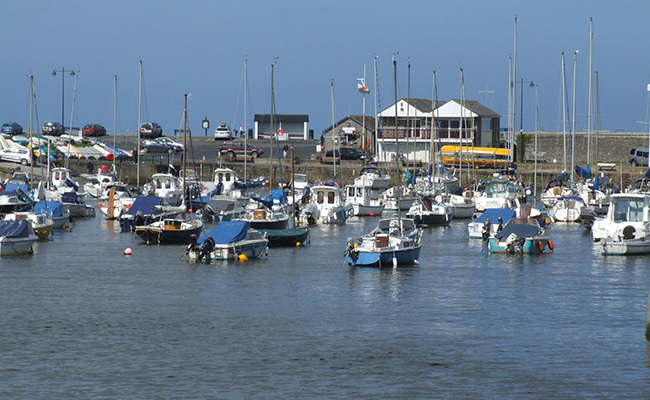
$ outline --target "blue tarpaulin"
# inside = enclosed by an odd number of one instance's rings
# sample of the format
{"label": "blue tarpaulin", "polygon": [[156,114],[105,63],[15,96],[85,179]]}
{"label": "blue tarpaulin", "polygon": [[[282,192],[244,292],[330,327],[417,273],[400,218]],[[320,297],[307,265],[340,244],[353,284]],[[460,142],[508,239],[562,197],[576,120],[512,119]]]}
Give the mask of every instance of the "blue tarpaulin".
{"label": "blue tarpaulin", "polygon": [[215,244],[226,244],[243,240],[247,237],[247,232],[250,227],[250,223],[245,221],[227,221],[219,223],[220,224],[205,235],[204,235],[197,240],[197,244],[203,244],[206,238],[210,235],[214,240]]}
{"label": "blue tarpaulin", "polygon": [[14,238],[29,237],[28,225],[28,221],[24,220],[0,220],[0,237],[4,236]]}
{"label": "blue tarpaulin", "polygon": [[163,211],[157,211],[153,209],[154,206],[162,204],[162,198],[154,196],[143,196],[141,197],[137,197],[129,210],[128,214],[134,216],[140,211],[142,215],[157,215]]}
{"label": "blue tarpaulin", "polygon": [[63,216],[62,204],[60,202],[50,201],[40,201],[34,204],[34,213],[42,213],[48,215],[52,217],[59,217]]}
{"label": "blue tarpaulin", "polygon": [[29,192],[27,184],[18,183],[8,182],[4,190],[7,191],[18,191],[18,189],[24,192],[24,193],[28,193]]}
{"label": "blue tarpaulin", "polygon": [[575,171],[578,176],[586,179],[590,179],[591,177],[591,173],[589,163],[585,169],[584,169],[577,165],[575,167]]}
{"label": "blue tarpaulin", "polygon": [[497,223],[499,217],[502,217],[503,224],[505,224],[516,215],[515,210],[509,209],[498,209],[495,208],[491,209],[486,209],[479,217],[474,220],[475,223],[483,223],[486,219],[490,219],[491,223]]}

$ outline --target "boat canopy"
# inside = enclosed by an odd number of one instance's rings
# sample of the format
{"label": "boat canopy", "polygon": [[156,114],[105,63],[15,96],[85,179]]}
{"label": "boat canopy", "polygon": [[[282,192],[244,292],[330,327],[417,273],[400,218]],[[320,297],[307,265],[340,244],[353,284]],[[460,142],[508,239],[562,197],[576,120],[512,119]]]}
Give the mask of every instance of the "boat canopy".
{"label": "boat canopy", "polygon": [[60,202],[52,201],[38,201],[34,206],[34,213],[42,213],[48,215],[55,218],[63,216],[62,204]]}
{"label": "boat canopy", "polygon": [[245,221],[224,221],[205,235],[204,235],[197,240],[197,244],[203,244],[205,240],[210,235],[216,244],[227,244],[240,241],[246,238],[248,230],[250,227],[250,223]]}
{"label": "boat canopy", "polygon": [[267,195],[267,200],[254,197],[251,198],[256,201],[262,204],[268,208],[271,209],[273,205],[286,205],[288,202],[287,197],[285,192],[281,190],[273,189],[271,194]]}
{"label": "boat canopy", "polygon": [[0,220],[0,237],[22,238],[29,236],[28,224],[28,220]]}
{"label": "boat canopy", "polygon": [[533,237],[539,234],[540,227],[538,225],[530,224],[507,224],[502,230],[495,235],[497,239],[501,240],[506,239],[513,233],[519,238],[528,238]]}
{"label": "boat canopy", "polygon": [[134,216],[139,212],[143,215],[156,215],[162,212],[154,209],[154,206],[161,205],[163,204],[161,197],[153,196],[140,196],[142,197],[137,197],[129,210],[128,214]]}
{"label": "boat canopy", "polygon": [[376,174],[381,177],[382,175],[380,171],[377,167],[367,166],[368,167],[363,167],[360,171],[358,176],[360,177],[367,174]]}
{"label": "boat canopy", "polygon": [[20,190],[24,192],[24,193],[28,193],[29,191],[28,186],[27,184],[12,182],[8,182],[4,190],[7,191],[16,191]]}
{"label": "boat canopy", "polygon": [[491,208],[485,210],[481,215],[474,220],[475,223],[483,223],[486,219],[490,219],[493,223],[497,221],[500,216],[505,224],[516,215],[516,211],[511,209],[495,208]]}

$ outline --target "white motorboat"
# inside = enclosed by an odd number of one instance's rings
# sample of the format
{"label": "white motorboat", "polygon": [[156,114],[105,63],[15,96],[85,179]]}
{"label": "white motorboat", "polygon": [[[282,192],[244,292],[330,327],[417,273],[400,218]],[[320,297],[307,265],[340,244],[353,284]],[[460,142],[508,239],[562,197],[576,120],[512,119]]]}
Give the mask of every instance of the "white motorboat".
{"label": "white motorboat", "polygon": [[582,208],[586,207],[584,200],[578,196],[564,196],[559,198],[549,212],[550,217],[555,221],[560,222],[580,222]]}
{"label": "white motorboat", "polygon": [[175,205],[180,204],[183,194],[182,183],[179,178],[169,173],[157,173],[152,175],[152,181],[144,185],[144,192],[148,195],[160,197],[164,199],[168,203],[166,204]]}
{"label": "white motorboat", "polygon": [[468,230],[469,238],[486,240],[490,237],[492,237],[501,230],[512,218],[516,217],[516,211],[511,209],[496,208],[486,210],[475,219],[468,224]]}
{"label": "white motorboat", "polygon": [[474,193],[473,197],[471,192],[466,192],[466,197],[471,197],[473,199],[477,212],[482,212],[490,208],[512,208],[514,205],[514,200],[517,195],[517,189],[512,181],[500,178],[489,178],[479,182],[479,190]]}
{"label": "white motorboat", "polygon": [[434,198],[438,203],[442,203],[450,206],[452,210],[452,214],[454,219],[461,219],[472,218],[475,212],[476,208],[472,199],[467,197],[446,192],[439,195]]}
{"label": "white motorboat", "polygon": [[605,255],[629,255],[650,254],[650,226],[646,223],[640,230],[631,225],[627,225],[612,233],[612,235],[601,240],[602,252]]}
{"label": "white motorboat", "polygon": [[406,214],[407,218],[413,219],[417,226],[422,226],[426,227],[435,226],[448,225],[451,223],[453,216],[453,212],[451,207],[445,204],[439,203],[431,196],[421,195],[411,207]]}
{"label": "white motorboat", "polygon": [[344,224],[347,218],[351,212],[351,208],[346,208],[342,199],[341,190],[335,186],[318,185],[311,188],[309,198],[306,203],[301,205],[298,215],[298,221],[303,224]]}
{"label": "white motorboat", "polygon": [[398,193],[399,195],[399,211],[406,211],[410,209],[410,208],[417,199],[417,195],[407,187],[401,186],[399,187],[395,186],[388,189],[381,194],[380,198],[385,204],[385,211],[397,211],[398,207]]}
{"label": "white motorboat", "polygon": [[54,225],[53,221],[44,214],[40,213],[36,213],[29,211],[24,212],[16,212],[4,215],[4,220],[26,220],[30,222],[32,226],[34,232],[39,239],[47,239],[51,234]]}
{"label": "white motorboat", "polygon": [[72,221],[70,211],[60,202],[47,200],[45,201],[39,201],[34,204],[33,209],[35,213],[44,214],[53,221],[53,229],[68,228]]}
{"label": "white motorboat", "polygon": [[389,187],[390,179],[390,175],[382,175],[380,171],[377,167],[373,166],[366,166],[361,169],[358,176],[355,180],[355,184],[362,186],[370,186],[374,190],[384,190]]}
{"label": "white motorboat", "polygon": [[196,236],[192,238],[186,252],[191,262],[205,262],[209,263],[215,261],[242,260],[261,257],[263,255],[268,254],[268,240],[256,230],[250,227],[250,223],[243,221],[226,221],[221,223],[205,235],[197,239]]}
{"label": "white motorboat", "polygon": [[353,215],[358,216],[377,216],[381,215],[385,207],[385,205],[380,199],[377,191],[373,191],[371,186],[357,179],[353,185],[346,185],[346,206],[351,206],[353,210]]}
{"label": "white motorboat", "polygon": [[32,225],[28,220],[0,220],[0,256],[18,255],[30,253],[32,252],[32,245],[38,240],[38,236],[34,233]]}
{"label": "white motorboat", "polygon": [[592,239],[595,241],[613,237],[616,232],[621,230],[627,226],[632,226],[637,231],[642,230],[645,225],[650,221],[650,194],[638,193],[620,193],[610,195],[610,204],[606,215],[602,218],[596,218],[591,229],[592,233]]}

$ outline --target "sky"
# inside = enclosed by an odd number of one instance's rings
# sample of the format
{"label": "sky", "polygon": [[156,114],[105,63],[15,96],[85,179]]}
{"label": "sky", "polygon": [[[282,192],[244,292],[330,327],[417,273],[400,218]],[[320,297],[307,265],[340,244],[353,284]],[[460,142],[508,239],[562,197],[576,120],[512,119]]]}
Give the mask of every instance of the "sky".
{"label": "sky", "polygon": [[[649,23],[650,1],[574,1],[556,0],[534,1],[445,1],[309,1],[266,1],[64,0],[56,2],[41,0],[1,1],[2,91],[0,98],[0,122],[19,122],[26,130],[30,124],[30,74],[34,76],[36,99],[34,130],[51,120],[61,121],[63,95],[65,123],[69,127],[74,104],[73,127],[99,122],[111,133],[136,132],[138,121],[139,61],[143,66],[142,121],[157,121],[168,136],[181,127],[185,92],[191,95],[188,101],[188,124],[194,135],[205,135],[200,123],[206,116],[210,121],[210,136],[219,123],[252,128],[254,115],[270,113],[272,63],[276,114],[309,114],[309,127],[316,135],[332,124],[332,102],[335,120],[362,113],[363,96],[358,92],[356,82],[365,75],[371,94],[366,96],[366,115],[375,111],[375,84],[373,61],[377,56],[380,110],[389,107],[395,99],[392,58],[397,61],[397,98],[410,98],[432,99],[432,77],[435,70],[438,101],[461,98],[461,67],[464,75],[464,98],[479,101],[502,115],[501,127],[508,126],[509,59],[514,58],[515,22],[517,18],[517,60],[516,129],[535,130],[562,131],[562,51],[565,55],[568,120],[573,116],[573,89],[575,85],[576,131],[586,131],[589,107],[590,18],[593,18],[592,83],[592,125],[602,131],[647,132],[650,73]],[[117,79],[117,112],[114,108],[115,75]],[[576,57],[574,86],[574,53]]]}

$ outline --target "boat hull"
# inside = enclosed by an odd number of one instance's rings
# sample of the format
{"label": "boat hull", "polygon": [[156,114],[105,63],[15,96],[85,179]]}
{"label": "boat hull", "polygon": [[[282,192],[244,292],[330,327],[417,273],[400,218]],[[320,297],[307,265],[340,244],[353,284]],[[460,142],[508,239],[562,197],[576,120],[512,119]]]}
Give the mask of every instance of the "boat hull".
{"label": "boat hull", "polygon": [[293,247],[299,244],[297,243],[303,244],[308,240],[310,232],[309,228],[293,228],[289,229],[283,229],[279,230],[267,229],[260,229],[259,233],[267,236],[269,247]]}
{"label": "boat hull", "polygon": [[494,237],[490,237],[488,245],[489,251],[492,253],[517,254],[543,254],[547,249],[551,250],[548,239],[527,238],[522,246],[517,244],[509,245],[504,241],[502,241]]}
{"label": "boat hull", "polygon": [[161,226],[151,224],[144,226],[139,226],[135,228],[135,234],[147,244],[154,243],[181,243],[186,244],[190,242],[192,235],[200,236],[202,229],[202,224],[201,224],[187,228],[177,229],[168,229]]}
{"label": "boat hull", "polygon": [[355,216],[378,216],[382,214],[385,207],[385,204],[375,205],[353,204],[353,212]]}
{"label": "boat hull", "polygon": [[619,241],[609,240],[602,240],[602,254],[607,255],[633,255],[650,254],[650,242],[644,238],[640,238],[638,239],[623,239]]}
{"label": "boat hull", "polygon": [[257,239],[255,240],[245,240],[238,242],[219,245],[215,245],[215,247],[210,253],[209,260],[206,256],[199,260],[200,255],[198,251],[193,250],[188,253],[191,262],[204,262],[227,261],[237,260],[242,255],[249,259],[258,258],[265,254],[266,254],[267,245],[268,243],[266,239]]}
{"label": "boat hull", "polygon": [[34,234],[30,234],[29,236],[22,238],[12,238],[4,236],[0,237],[0,256],[6,256],[19,255],[26,254],[32,252],[32,246],[39,238]]}
{"label": "boat hull", "polygon": [[380,268],[391,267],[398,265],[410,265],[415,263],[418,259],[420,254],[421,246],[417,246],[406,249],[393,251],[394,250],[371,252],[359,252],[356,260],[348,256],[347,261],[350,266],[361,267],[376,267]]}

